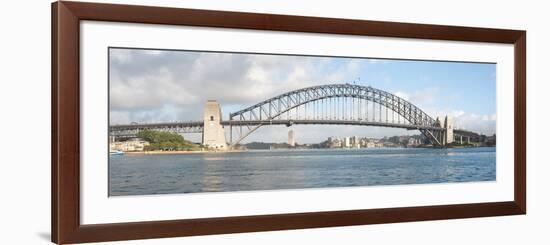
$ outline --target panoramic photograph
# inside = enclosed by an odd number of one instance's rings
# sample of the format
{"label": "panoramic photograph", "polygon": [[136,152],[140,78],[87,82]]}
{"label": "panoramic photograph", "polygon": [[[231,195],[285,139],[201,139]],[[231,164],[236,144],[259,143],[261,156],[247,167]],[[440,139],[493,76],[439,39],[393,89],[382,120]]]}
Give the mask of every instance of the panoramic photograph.
{"label": "panoramic photograph", "polygon": [[126,48],[110,47],[109,52],[109,115],[108,154],[109,196],[175,194],[380,186],[479,182],[496,180],[496,63],[320,56]]}

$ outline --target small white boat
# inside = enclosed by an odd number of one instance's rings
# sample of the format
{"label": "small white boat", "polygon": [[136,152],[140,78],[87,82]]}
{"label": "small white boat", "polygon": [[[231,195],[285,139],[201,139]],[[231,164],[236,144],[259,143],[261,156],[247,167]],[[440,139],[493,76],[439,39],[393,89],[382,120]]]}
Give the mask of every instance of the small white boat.
{"label": "small white boat", "polygon": [[117,150],[113,151],[110,151],[109,154],[110,156],[123,155],[124,155],[124,152],[122,151]]}

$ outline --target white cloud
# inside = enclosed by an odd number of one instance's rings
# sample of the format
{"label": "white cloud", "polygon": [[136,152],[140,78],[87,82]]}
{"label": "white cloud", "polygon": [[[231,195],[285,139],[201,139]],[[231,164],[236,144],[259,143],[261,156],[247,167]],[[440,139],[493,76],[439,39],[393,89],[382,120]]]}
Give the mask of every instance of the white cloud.
{"label": "white cloud", "polygon": [[455,127],[463,129],[475,131],[481,133],[488,135],[493,135],[496,131],[496,114],[485,115],[467,114],[463,114],[454,118]]}
{"label": "white cloud", "polygon": [[143,50],[144,54],[156,56],[158,55],[162,55],[164,53],[169,51],[155,50]]}
{"label": "white cloud", "polygon": [[408,101],[409,99],[410,101],[410,96],[409,94],[404,92],[399,91],[397,92],[396,92],[393,94],[403,99]]}
{"label": "white cloud", "polygon": [[454,110],[456,111],[452,111],[450,114],[454,117],[458,118],[464,116],[466,113],[464,111],[460,110]]}
{"label": "white cloud", "polygon": [[369,64],[386,64],[390,62],[390,60],[384,59],[368,59]]}
{"label": "white cloud", "polygon": [[115,62],[124,63],[129,63],[131,60],[131,55],[132,51],[127,49],[110,49],[109,56],[110,54],[110,59]]}
{"label": "white cloud", "polygon": [[434,87],[430,87],[432,88],[425,88],[417,91],[413,94],[412,94],[409,101],[419,106],[427,106],[432,105],[435,101],[439,89]]}
{"label": "white cloud", "polygon": [[438,117],[441,119],[445,118],[445,116],[449,116],[452,118],[453,122],[455,128],[468,130],[471,131],[488,135],[493,135],[496,131],[496,114],[489,114],[481,115],[472,113],[468,113],[464,111],[460,110],[442,110],[426,109],[425,112],[430,115],[434,118]]}
{"label": "white cloud", "polygon": [[[161,116],[178,120],[195,120],[189,116],[198,114],[202,109],[205,101],[209,99],[215,99],[224,104],[248,106],[285,92],[304,87],[333,82],[343,82],[357,77],[360,65],[358,60],[349,60],[340,66],[336,67],[330,62],[331,58],[322,58],[291,56],[231,54],[223,53],[186,52],[148,50],[111,49],[110,84],[110,105],[113,116],[111,122],[116,123],[126,123],[121,120],[153,120],[144,116],[144,111],[168,106],[196,108],[196,112],[188,114],[166,115]],[[117,112],[128,116],[116,116]]]}
{"label": "white cloud", "polygon": [[400,91],[392,93],[408,101],[421,108],[431,107],[433,106],[437,96],[439,89],[435,87],[430,87],[414,91],[411,93]]}

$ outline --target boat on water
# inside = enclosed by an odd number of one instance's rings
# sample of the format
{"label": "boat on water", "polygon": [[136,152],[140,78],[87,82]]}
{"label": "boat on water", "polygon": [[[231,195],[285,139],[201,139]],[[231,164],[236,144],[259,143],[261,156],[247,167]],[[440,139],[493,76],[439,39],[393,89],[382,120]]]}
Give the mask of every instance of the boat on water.
{"label": "boat on water", "polygon": [[124,155],[124,152],[119,150],[114,150],[116,151],[110,151],[109,154],[110,156],[123,155]]}

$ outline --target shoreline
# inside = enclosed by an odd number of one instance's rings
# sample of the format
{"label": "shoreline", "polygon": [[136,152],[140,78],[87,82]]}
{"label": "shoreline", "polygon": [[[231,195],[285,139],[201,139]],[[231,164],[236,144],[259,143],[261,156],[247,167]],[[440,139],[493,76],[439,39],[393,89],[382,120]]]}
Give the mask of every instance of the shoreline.
{"label": "shoreline", "polygon": [[[245,150],[239,150],[217,151],[144,151],[124,152],[125,155],[175,155],[196,154],[210,154],[233,153],[237,153],[259,151],[265,151],[288,150],[312,150],[310,149],[249,149]],[[455,147],[438,148],[441,149],[453,149],[472,148],[495,147],[493,146],[453,146]],[[356,150],[355,148],[351,148],[347,149],[343,148],[318,148],[317,150],[325,150],[323,149],[332,150],[338,149],[347,150]],[[388,148],[382,147],[374,149],[407,149],[406,147],[390,147]],[[408,149],[431,149],[437,149],[432,147],[412,147]],[[362,149],[372,149],[370,148],[359,148]]]}
{"label": "shoreline", "polygon": [[232,150],[230,151],[140,151],[128,152],[124,152],[125,155],[157,155],[184,154],[196,154],[217,153],[225,153],[242,152],[246,152],[246,150]]}

